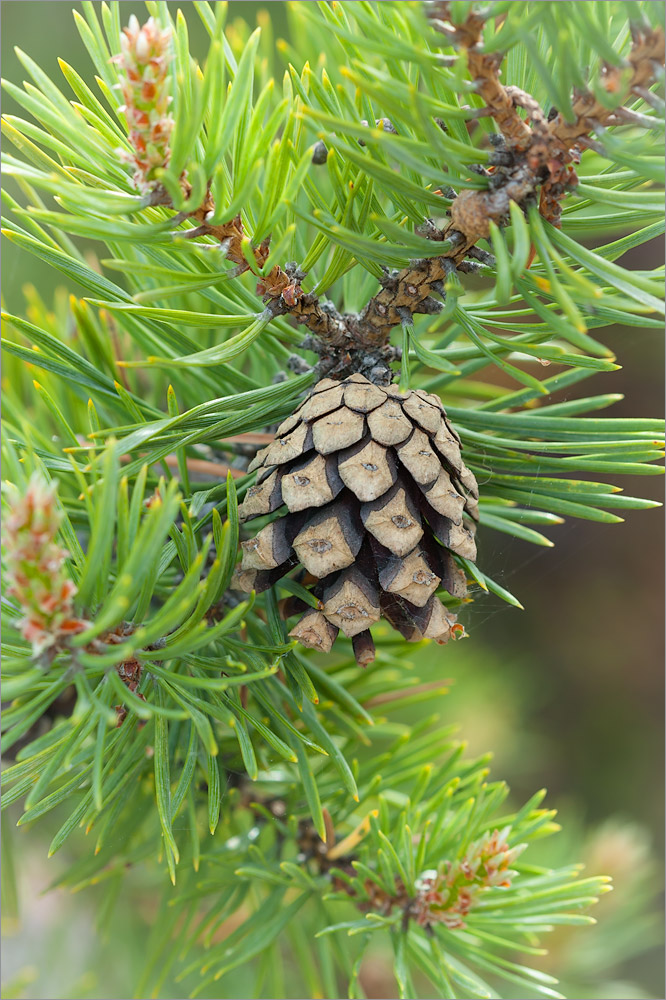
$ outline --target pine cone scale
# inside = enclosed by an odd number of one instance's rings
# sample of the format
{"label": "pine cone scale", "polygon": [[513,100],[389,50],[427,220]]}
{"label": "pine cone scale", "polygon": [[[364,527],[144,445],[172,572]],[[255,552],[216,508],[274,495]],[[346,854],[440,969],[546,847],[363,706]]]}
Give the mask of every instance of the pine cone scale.
{"label": "pine cone scale", "polygon": [[312,420],[325,415],[330,412],[339,409],[343,402],[344,388],[339,385],[316,394],[309,397],[300,408],[297,413],[299,420]]}
{"label": "pine cone scale", "polygon": [[383,545],[398,556],[406,556],[415,546],[423,535],[423,530],[419,513],[409,494],[401,485],[397,483],[381,497],[361,506],[361,519],[366,529]]}
{"label": "pine cone scale", "polygon": [[367,413],[375,409],[383,404],[387,398],[386,392],[382,389],[370,383],[352,382],[350,379],[350,383],[345,387],[344,394],[344,401],[346,406],[351,409],[363,413]]}
{"label": "pine cone scale", "polygon": [[334,462],[322,455],[318,454],[299,463],[283,475],[281,481],[281,497],[291,513],[312,507],[319,507],[335,499],[344,485]]}
{"label": "pine cone scale", "polygon": [[462,523],[462,517],[466,499],[454,489],[450,475],[442,468],[438,478],[427,490],[422,490],[429,504],[434,510],[448,518],[456,524]]}
{"label": "pine cone scale", "polygon": [[424,430],[432,434],[436,434],[441,422],[441,412],[427,400],[414,394],[403,403],[405,413]]}
{"label": "pine cone scale", "polygon": [[350,638],[380,620],[379,593],[378,588],[365,576],[353,567],[344,572],[324,592],[324,603],[323,612],[329,622],[335,625]]}
{"label": "pine cone scale", "polygon": [[397,399],[388,399],[382,405],[368,414],[367,419],[369,429],[373,439],[382,445],[389,446],[401,443],[410,435],[414,426],[405,414],[401,405]]}
{"label": "pine cone scale", "polygon": [[346,407],[342,407],[325,416],[323,416],[314,423],[312,429],[312,436],[315,449],[321,454],[328,455],[348,447],[358,442],[362,438],[365,431],[365,421],[363,415],[351,410]]}
{"label": "pine cone scale", "polygon": [[397,474],[397,465],[393,456],[386,448],[370,438],[362,441],[356,446],[341,452],[338,465],[338,471],[342,481],[355,495],[358,499],[364,502],[375,500],[386,492],[395,482]]}
{"label": "pine cone scale", "polygon": [[397,455],[416,483],[420,486],[424,486],[434,483],[438,477],[442,467],[441,462],[430,445],[427,434],[415,427],[412,435],[404,442],[396,448]]}
{"label": "pine cone scale", "polygon": [[363,542],[363,533],[355,516],[356,512],[342,501],[317,513],[296,536],[293,543],[294,551],[307,570],[319,579],[353,564]]}

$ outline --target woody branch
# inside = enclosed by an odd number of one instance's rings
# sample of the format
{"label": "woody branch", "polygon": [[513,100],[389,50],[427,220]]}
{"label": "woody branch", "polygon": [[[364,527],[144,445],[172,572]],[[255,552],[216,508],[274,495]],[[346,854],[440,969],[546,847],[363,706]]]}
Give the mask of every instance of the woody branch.
{"label": "woody branch", "polygon": [[[442,308],[447,278],[455,271],[468,272],[493,261],[491,256],[476,244],[489,236],[491,221],[501,226],[507,222],[511,200],[524,207],[538,200],[541,215],[559,227],[562,201],[578,184],[575,166],[583,149],[597,147],[592,135],[619,123],[650,124],[628,108],[607,109],[589,91],[574,94],[574,120],[570,122],[554,108],[548,115],[530,94],[500,81],[502,55],[484,52],[482,35],[486,17],[473,11],[462,24],[454,24],[448,0],[435,0],[427,5],[430,22],[454,47],[465,50],[469,74],[486,107],[476,110],[493,118],[499,131],[490,138],[494,146],[487,169],[475,168],[489,180],[487,190],[462,190],[452,201],[444,227],[427,218],[418,231],[427,239],[442,242],[443,254],[410,262],[406,268],[385,274],[379,290],[359,313],[341,313],[330,303],[301,287],[306,275],[295,263],[274,266],[267,274],[258,276],[256,290],[274,316],[288,315],[311,332],[302,345],[320,355],[319,372],[339,379],[356,370],[379,384],[391,381],[390,363],[400,355],[390,344],[391,331],[417,314],[433,314]],[[148,52],[151,60],[167,58],[168,36],[149,24],[140,29],[133,21],[125,32],[123,51],[117,59],[129,75],[130,82],[124,91],[133,128],[130,138],[138,148],[135,184],[145,190],[147,180],[155,176],[155,135],[168,134],[171,123],[163,114],[156,126],[145,99],[147,93],[158,99],[152,79],[146,84],[137,67]],[[648,99],[657,68],[664,63],[664,32],[633,26],[633,44],[625,67],[605,66],[604,83],[609,94],[624,87],[626,94]],[[252,268],[244,251],[245,232],[240,215],[223,224],[211,223],[216,208],[209,191],[199,209],[174,216],[178,223],[190,218],[198,224],[186,233],[187,237],[211,236],[220,242],[239,275]],[[251,249],[258,273],[268,260],[270,236]],[[153,180],[151,203],[173,207],[170,195]],[[149,164],[144,154],[147,145],[153,154]],[[190,186],[184,177],[181,182],[186,195]],[[133,100],[140,105],[138,113],[130,105]],[[386,119],[382,127],[395,131]],[[141,122],[149,134],[143,136]]]}

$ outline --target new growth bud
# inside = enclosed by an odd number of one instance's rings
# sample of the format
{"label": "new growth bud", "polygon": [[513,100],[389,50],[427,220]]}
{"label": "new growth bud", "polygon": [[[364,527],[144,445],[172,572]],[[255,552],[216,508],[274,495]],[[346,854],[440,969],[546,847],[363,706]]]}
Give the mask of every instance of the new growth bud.
{"label": "new growth bud", "polygon": [[509,848],[507,839],[511,831],[509,826],[501,831],[496,830],[487,834],[470,846],[464,855],[454,861],[444,861],[437,870],[429,870],[422,873],[417,882],[417,896],[411,909],[418,923],[426,927],[436,923],[442,923],[450,929],[465,927],[465,918],[487,890],[493,887],[509,888],[516,873],[510,867],[526,845],[519,845]]}
{"label": "new growth bud", "polygon": [[22,494],[16,489],[11,498],[8,513],[3,522],[3,538],[9,583],[8,593],[17,600],[23,616],[19,623],[21,634],[32,645],[34,654],[39,655],[68,636],[81,631],[87,623],[74,615],[73,603],[76,587],[67,574],[64,564],[69,553],[57,544],[56,537],[62,517],[55,502],[56,484],[47,482],[36,472],[31,478],[26,491]]}
{"label": "new growth bud", "polygon": [[123,155],[135,165],[134,184],[139,191],[148,192],[155,187],[157,169],[168,165],[170,153],[169,143],[174,120],[168,111],[171,100],[167,77],[169,64],[172,57],[170,28],[161,29],[152,16],[142,27],[133,14],[121,37],[121,52],[112,59],[120,67],[120,85],[125,103],[124,109],[133,153]]}

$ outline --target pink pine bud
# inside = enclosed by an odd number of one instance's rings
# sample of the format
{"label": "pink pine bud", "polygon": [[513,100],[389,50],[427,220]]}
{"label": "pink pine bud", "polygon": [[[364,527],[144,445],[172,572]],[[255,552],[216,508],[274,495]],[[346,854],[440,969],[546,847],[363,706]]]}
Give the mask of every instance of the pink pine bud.
{"label": "pink pine bud", "polygon": [[167,110],[171,101],[168,83],[168,68],[172,57],[170,28],[161,29],[152,16],[142,27],[133,14],[121,38],[121,52],[112,58],[120,69],[120,85],[125,103],[123,109],[126,117],[130,142],[133,150],[132,154],[123,153],[124,157],[135,166],[133,182],[139,191],[148,192],[155,187],[157,170],[168,165],[170,153],[169,142],[174,120]]}
{"label": "pink pine bud", "polygon": [[494,887],[509,888],[517,872],[509,868],[525,847],[524,843],[509,849],[507,841],[510,834],[510,826],[485,835],[470,846],[462,858],[451,861],[445,860],[437,868],[422,873],[417,882],[417,896],[413,906],[413,913],[418,923],[425,927],[440,922],[450,929],[465,927],[465,918],[484,892]]}
{"label": "pink pine bud", "polygon": [[69,553],[58,545],[56,539],[62,516],[56,505],[56,482],[49,483],[38,473],[34,473],[25,492],[13,491],[8,513],[3,522],[3,539],[8,582],[8,594],[15,598],[22,612],[19,628],[24,638],[31,643],[35,656],[56,645],[67,636],[83,630],[87,623],[74,614],[73,600],[77,589],[66,572],[65,561]]}

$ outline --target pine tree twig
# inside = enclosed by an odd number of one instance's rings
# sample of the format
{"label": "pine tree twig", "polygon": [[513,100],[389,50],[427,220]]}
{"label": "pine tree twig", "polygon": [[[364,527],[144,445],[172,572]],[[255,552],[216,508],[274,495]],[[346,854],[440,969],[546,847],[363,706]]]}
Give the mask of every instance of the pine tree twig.
{"label": "pine tree twig", "polygon": [[[313,293],[304,291],[301,283],[307,275],[293,262],[282,267],[276,264],[267,275],[258,276],[256,292],[269,306],[274,316],[289,315],[300,325],[305,325],[313,336],[302,346],[321,355],[319,373],[340,378],[352,371],[360,371],[379,383],[389,382],[392,376],[389,362],[399,358],[399,351],[387,344],[387,335],[378,341],[361,328],[356,316],[341,315],[330,302],[323,301]],[[208,221],[214,214],[214,205],[209,192],[202,206],[189,216],[201,224],[184,234],[189,238],[212,235],[224,248],[227,259],[237,265],[235,275],[240,275],[251,268],[243,250],[244,228],[240,214],[222,225],[212,224]],[[251,250],[259,272],[269,257],[270,236]],[[172,204],[168,193],[160,191],[155,194],[156,204]],[[174,222],[181,222],[187,216],[182,214],[175,216]],[[189,195],[189,185],[183,180],[184,195]]]}
{"label": "pine tree twig", "polygon": [[[579,182],[573,165],[578,162],[581,147],[593,148],[589,135],[600,124],[632,123],[652,128],[650,120],[627,109],[608,110],[589,94],[578,94],[574,103],[575,121],[568,124],[559,112],[548,117],[534,97],[518,87],[502,85],[499,75],[502,55],[480,51],[483,26],[490,12],[471,12],[462,26],[450,23],[449,2],[439,2],[430,7],[433,24],[457,46],[466,49],[469,71],[486,106],[482,111],[495,119],[504,142],[496,144],[488,191],[462,190],[451,203],[449,224],[441,231],[428,219],[421,233],[427,238],[448,242],[449,254],[412,262],[407,268],[386,275],[381,289],[358,314],[341,314],[329,303],[322,303],[315,294],[303,292],[301,282],[305,276],[295,264],[276,266],[257,283],[257,293],[270,303],[275,315],[290,315],[314,334],[303,346],[320,354],[319,373],[340,378],[353,369],[380,383],[391,379],[389,364],[398,354],[387,346],[392,329],[410,319],[413,314],[436,314],[442,307],[446,280],[456,269],[466,273],[477,269],[464,258],[478,256],[475,243],[490,236],[490,222],[505,223],[512,200],[521,205],[528,203],[540,188],[540,211],[552,224],[559,225],[562,200]],[[654,77],[655,63],[663,63],[663,32],[635,29],[633,47],[628,61],[633,70],[627,91],[645,90]],[[239,273],[250,268],[241,247],[243,232],[240,216],[221,226],[207,226],[212,208],[205,205],[195,215],[202,224],[192,235],[213,234],[227,248],[227,257],[238,265]],[[605,80],[608,91],[617,89],[619,69],[608,67]],[[252,250],[260,268],[268,257],[268,240]],[[395,131],[389,119],[379,119],[385,130]],[[525,119],[517,112],[519,107],[528,113]]]}
{"label": "pine tree twig", "polygon": [[[643,30],[634,28],[632,32],[633,42],[628,58],[628,63],[632,70],[629,82],[623,85],[622,79],[623,67],[605,67],[604,84],[607,91],[613,93],[621,89],[643,96],[647,88],[655,80],[655,65],[660,68],[664,63],[664,33],[659,29],[651,30],[647,28]],[[569,149],[577,140],[593,131],[592,123],[597,122],[605,126],[614,117],[629,109],[609,109],[596,100],[591,93],[577,93],[572,107],[577,118],[569,124],[560,113],[551,123],[549,129],[554,138],[561,143],[563,150]]]}
{"label": "pine tree twig", "polygon": [[636,85],[632,88],[634,94],[643,100],[655,110],[663,114],[665,106],[664,100],[647,88],[640,85]]}
{"label": "pine tree twig", "polygon": [[660,122],[648,115],[623,107],[615,110],[606,124],[615,125],[631,124],[646,129],[653,129],[657,130],[661,127]]}
{"label": "pine tree twig", "polygon": [[[379,346],[387,343],[392,329],[418,313],[434,314],[443,307],[437,296],[444,299],[446,279],[456,270],[468,273],[476,268],[464,258],[473,257],[488,265],[491,257],[481,258],[475,242],[490,235],[490,220],[500,225],[507,220],[511,201],[526,205],[540,186],[540,211],[552,224],[559,225],[562,199],[579,183],[573,165],[580,159],[576,142],[603,152],[603,147],[588,137],[595,127],[588,114],[593,110],[600,124],[628,123],[653,128],[650,118],[623,108],[610,111],[588,95],[580,95],[574,107],[577,117],[570,127],[559,113],[547,117],[536,98],[516,86],[503,86],[498,75],[503,56],[480,51],[482,29],[489,14],[471,12],[462,26],[448,25],[449,3],[432,4],[436,15],[434,25],[445,32],[454,44],[466,48],[469,71],[486,106],[483,110],[497,122],[503,142],[497,142],[488,191],[464,190],[452,200],[449,225],[441,231],[428,219],[420,234],[429,239],[447,241],[451,252],[444,256],[412,262],[409,267],[386,276],[381,289],[357,316],[339,317],[357,342]],[[662,31],[642,33],[636,30],[629,62],[634,70],[628,88],[635,94],[654,78],[654,63],[663,62],[664,41]],[[607,88],[613,90],[614,73],[608,69]],[[527,111],[527,120],[517,113],[517,107]],[[342,345],[334,339],[329,341],[332,348]],[[587,116],[584,111],[591,100]]]}
{"label": "pine tree twig", "polygon": [[[445,298],[444,283],[469,250],[462,233],[453,230],[446,236],[429,220],[425,220],[421,233],[427,238],[446,242],[455,251],[452,255],[413,261],[407,268],[386,275],[379,291],[358,314],[341,314],[328,302],[323,302],[313,293],[304,293],[301,283],[306,275],[295,263],[274,266],[268,274],[257,279],[256,291],[270,306],[274,315],[290,315],[300,324],[307,326],[313,336],[303,343],[303,347],[320,355],[319,374],[341,378],[355,370],[379,385],[391,381],[390,361],[400,359],[400,351],[388,344],[391,330],[402,323],[406,313],[436,314],[443,306],[435,295]],[[191,215],[201,224],[188,233],[188,237],[212,236],[224,246],[227,259],[237,264],[237,275],[251,269],[241,246],[245,235],[240,215],[220,226],[207,223],[215,210],[209,193],[204,204]],[[251,249],[259,270],[268,257],[270,239]],[[497,215],[508,212],[510,197],[519,193],[510,187],[495,210]],[[158,203],[164,203],[162,194],[157,194]],[[189,188],[184,181],[185,194]]]}
{"label": "pine tree twig", "polygon": [[[322,303],[316,295],[304,292],[300,283],[306,276],[295,263],[282,266],[275,265],[268,274],[258,278],[256,289],[258,295],[269,304],[275,316],[289,314],[300,324],[307,326],[312,333],[334,347],[349,346],[350,334],[342,317],[331,305]],[[214,206],[209,193],[204,203],[192,216],[200,222],[199,227],[190,233],[191,237],[205,235],[212,236],[225,246],[226,258],[237,265],[237,275],[251,269],[241,246],[245,235],[240,213],[229,222],[219,225],[211,225],[207,220],[212,217]],[[251,249],[259,271],[268,259],[270,237]]]}
{"label": "pine tree twig", "polygon": [[[209,189],[195,212],[179,211],[172,220],[176,226],[189,218],[198,224],[182,235],[189,239],[214,236],[239,275],[251,269],[257,274],[256,291],[275,316],[288,315],[311,332],[301,346],[319,355],[318,374],[341,378],[356,370],[380,385],[391,381],[391,362],[399,358],[400,350],[389,345],[392,328],[410,321],[414,313],[435,314],[441,309],[448,277],[457,270],[467,274],[477,269],[478,253],[477,242],[490,236],[490,221],[502,226],[508,218],[511,200],[526,206],[540,191],[539,212],[554,225],[559,225],[562,199],[579,183],[574,167],[582,148],[603,149],[589,134],[601,131],[605,125],[621,123],[653,127],[649,118],[624,108],[609,110],[588,92],[574,95],[574,122],[567,122],[557,110],[547,116],[536,99],[519,87],[502,85],[499,75],[503,54],[482,51],[482,30],[493,9],[470,12],[462,24],[453,23],[449,0],[436,0],[427,7],[431,23],[455,47],[466,51],[468,70],[485,108],[474,110],[474,116],[491,115],[500,129],[489,171],[478,169],[488,180],[487,190],[464,190],[452,198],[449,223],[441,230],[429,219],[420,230],[424,238],[447,243],[441,256],[414,261],[400,271],[385,274],[381,289],[358,314],[342,314],[330,303],[301,287],[306,274],[294,263],[276,265],[265,276],[260,273],[269,256],[270,236],[249,250],[240,213],[223,224],[212,223],[216,209]],[[633,27],[633,45],[627,63],[632,68],[626,91],[643,97],[654,78],[656,65],[663,63],[664,43],[662,31]],[[609,93],[619,90],[623,70],[606,65],[604,82]],[[159,184],[151,191],[150,204],[174,207],[170,196]],[[376,121],[385,131],[396,132],[389,118]],[[192,194],[186,178],[180,182],[186,199]]]}
{"label": "pine tree twig", "polygon": [[[388,345],[388,334],[377,334],[369,321],[366,328],[359,316],[339,313],[330,302],[323,301],[313,293],[304,291],[301,283],[306,275],[294,261],[281,266],[275,265],[267,275],[258,275],[256,292],[269,306],[274,316],[289,315],[300,325],[305,325],[313,335],[304,342],[303,348],[320,354],[319,374],[340,377],[357,370],[379,383],[389,383],[392,377],[390,362],[400,357],[399,350]],[[173,221],[178,224],[189,216],[200,224],[183,235],[189,238],[212,236],[224,247],[226,258],[236,265],[235,276],[250,270],[250,265],[243,251],[244,229],[240,214],[223,224],[210,224],[215,208],[208,192],[203,204],[193,213],[177,214]],[[251,249],[259,272],[268,258],[270,237]],[[171,197],[160,189],[154,193],[154,204],[172,206]],[[189,186],[185,179],[182,183],[185,196],[189,196]]]}
{"label": "pine tree twig", "polygon": [[[650,120],[643,121],[628,108],[608,109],[588,91],[575,93],[573,103],[574,119],[569,123],[559,111],[547,116],[534,97],[516,87],[503,85],[500,80],[501,54],[482,52],[482,33],[486,18],[483,14],[472,11],[461,25],[453,24],[449,0],[439,0],[429,5],[428,12],[433,27],[444,34],[453,45],[466,51],[468,69],[478,94],[484,101],[514,157],[513,167],[507,163],[499,185],[495,179],[495,191],[462,191],[451,206],[451,224],[445,232],[447,236],[456,229],[466,237],[455,257],[459,259],[479,239],[488,237],[490,219],[500,225],[505,219],[511,199],[522,205],[540,189],[540,213],[553,224],[559,226],[563,198],[579,183],[573,165],[578,162],[581,148],[593,148],[590,134],[607,125],[627,123],[652,127]],[[625,68],[605,66],[604,85],[610,94],[623,89],[644,98],[655,77],[655,69],[664,63],[664,33],[660,30],[634,26],[632,48]],[[523,119],[515,110],[519,107],[527,111],[527,119]],[[628,82],[623,82],[623,75],[630,66],[631,72]]]}
{"label": "pine tree twig", "polygon": [[[356,317],[350,317],[350,324],[366,342],[378,345],[386,342],[393,327],[400,325],[409,313],[435,314],[441,310],[442,302],[433,296],[445,297],[444,285],[451,273],[455,271],[455,265],[450,257],[444,256],[416,260],[401,271],[388,273],[381,281],[382,288]],[[455,239],[450,242],[455,244]]]}

